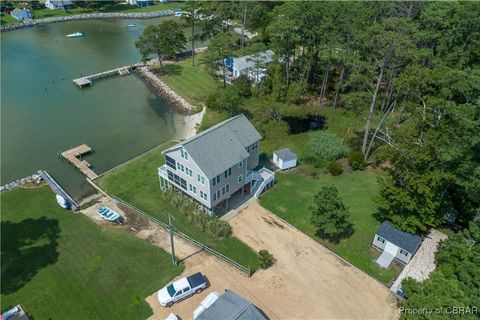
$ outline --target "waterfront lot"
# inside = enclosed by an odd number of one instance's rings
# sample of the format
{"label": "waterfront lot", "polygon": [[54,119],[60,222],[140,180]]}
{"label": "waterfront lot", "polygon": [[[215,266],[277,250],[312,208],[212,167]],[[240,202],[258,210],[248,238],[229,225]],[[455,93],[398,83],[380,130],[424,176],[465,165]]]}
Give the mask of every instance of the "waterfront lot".
{"label": "waterfront lot", "polygon": [[164,72],[162,73],[159,66],[155,67],[152,71],[156,74],[172,89],[177,93],[189,101],[193,106],[202,106],[205,102],[209,94],[213,92],[221,84],[209,75],[207,68],[202,62],[202,54],[196,54],[196,66],[192,67],[192,59],[189,58],[177,63],[167,64],[164,65]]}
{"label": "waterfront lot", "polygon": [[217,251],[227,256],[244,266],[255,270],[258,265],[258,260],[256,252],[255,252],[236,237],[232,237],[221,239],[215,239],[190,222],[180,213],[178,208],[172,203],[162,200],[157,168],[164,164],[164,157],[160,152],[174,143],[171,143],[152,150],[120,167],[111,171],[97,179],[95,181],[101,188],[111,195],[117,196],[123,200],[128,202],[164,222],[168,222],[168,213],[172,214],[175,219],[173,222],[176,228],[180,231],[207,245]]}
{"label": "waterfront lot", "polygon": [[[354,265],[385,284],[390,284],[398,271],[392,267],[388,269],[382,269],[376,265],[375,259],[378,254],[369,247],[380,224],[373,216],[376,210],[376,206],[372,198],[376,193],[376,178],[378,173],[374,171],[363,171],[351,173],[345,173],[336,177],[324,174],[315,178],[301,173],[302,167],[287,173],[276,174],[277,183],[274,189],[264,194],[261,200],[262,205],[321,243],[340,256]],[[337,244],[321,239],[315,235],[315,231],[309,221],[310,213],[309,206],[313,201],[313,197],[322,185],[333,184],[338,188],[340,196],[346,205],[350,207],[350,220],[354,226],[355,234]]]}
{"label": "waterfront lot", "polygon": [[[164,319],[171,311],[183,319],[190,319],[193,311],[207,294],[213,291],[223,293],[225,289],[234,290],[259,308],[271,319],[395,319],[399,314],[393,305],[394,299],[388,289],[356,269],[349,266],[333,255],[320,244],[306,235],[285,223],[254,201],[247,208],[230,220],[235,235],[256,250],[267,249],[274,255],[277,261],[270,269],[258,271],[250,278],[215,258],[202,252],[189,257],[184,261],[185,267],[184,276],[200,271],[207,276],[210,286],[203,292],[179,303],[170,308],[160,307],[153,292],[147,299],[155,314],[149,319]],[[177,241],[179,255],[189,255],[183,244]],[[195,252],[194,247],[190,254]]]}
{"label": "waterfront lot", "polygon": [[183,265],[172,269],[170,257],[166,252],[143,241],[114,226],[110,228],[101,228],[97,226],[85,216],[64,210],[57,205],[54,195],[47,186],[33,189],[18,189],[2,195],[1,247],[2,268],[1,309],[21,303],[32,318],[39,319],[145,319],[151,315],[151,311],[144,299],[148,294],[162,286],[183,271]]}

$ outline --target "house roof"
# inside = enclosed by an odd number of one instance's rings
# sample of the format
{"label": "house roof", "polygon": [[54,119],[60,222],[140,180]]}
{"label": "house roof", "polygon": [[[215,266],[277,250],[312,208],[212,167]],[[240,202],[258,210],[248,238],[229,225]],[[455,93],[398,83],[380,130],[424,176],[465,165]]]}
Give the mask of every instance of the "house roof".
{"label": "house roof", "polygon": [[29,15],[29,11],[26,9],[22,9],[16,8],[10,12],[11,15],[20,16],[28,17]]}
{"label": "house roof", "polygon": [[56,5],[60,5],[62,6],[67,5],[71,5],[73,4],[71,0],[49,0],[49,2]]}
{"label": "house roof", "polygon": [[285,149],[281,149],[274,152],[277,156],[279,158],[285,161],[296,160],[297,158],[297,156],[288,148],[283,148]]}
{"label": "house roof", "polygon": [[263,316],[257,308],[239,295],[233,291],[227,291],[195,319],[200,320],[216,320],[220,319],[225,320],[266,320],[266,317]]}
{"label": "house roof", "polygon": [[249,55],[237,58],[233,58],[233,65],[236,69],[240,71],[242,70],[254,68],[257,60],[258,58],[258,62],[263,63],[268,63],[272,61],[273,59],[274,52],[271,50],[261,52],[257,53],[258,57],[254,55]]}
{"label": "house roof", "polygon": [[209,180],[210,179],[230,168],[249,156],[246,147],[260,140],[261,136],[245,116],[242,114],[226,120],[162,152],[165,153],[183,147],[199,167]]}
{"label": "house roof", "polygon": [[396,245],[402,249],[406,250],[411,253],[414,254],[420,245],[421,241],[421,237],[405,232],[401,231],[392,226],[390,222],[386,221],[382,223],[382,224],[377,232],[377,235]]}

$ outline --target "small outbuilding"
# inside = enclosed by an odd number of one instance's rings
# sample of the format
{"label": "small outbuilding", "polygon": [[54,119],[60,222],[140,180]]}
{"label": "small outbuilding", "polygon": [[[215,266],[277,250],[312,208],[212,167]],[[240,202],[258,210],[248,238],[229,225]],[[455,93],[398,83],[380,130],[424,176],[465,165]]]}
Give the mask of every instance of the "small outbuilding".
{"label": "small outbuilding", "polygon": [[220,296],[217,300],[196,317],[195,320],[216,320],[220,319],[225,320],[267,320],[267,318],[252,304],[233,291],[227,289],[224,294]]}
{"label": "small outbuilding", "polygon": [[275,151],[273,154],[273,162],[276,166],[282,170],[286,170],[297,166],[297,157],[289,148],[285,148]]}
{"label": "small outbuilding", "polygon": [[381,225],[374,238],[372,245],[375,248],[381,251],[382,253],[376,262],[382,267],[387,268],[394,259],[396,259],[402,263],[407,264],[416,252],[421,243],[421,238],[416,235],[396,229],[390,222],[385,221]]}
{"label": "small outbuilding", "polygon": [[70,0],[46,0],[44,4],[45,4],[45,7],[51,10],[60,10],[60,9],[64,10],[69,8],[73,6],[73,2]]}

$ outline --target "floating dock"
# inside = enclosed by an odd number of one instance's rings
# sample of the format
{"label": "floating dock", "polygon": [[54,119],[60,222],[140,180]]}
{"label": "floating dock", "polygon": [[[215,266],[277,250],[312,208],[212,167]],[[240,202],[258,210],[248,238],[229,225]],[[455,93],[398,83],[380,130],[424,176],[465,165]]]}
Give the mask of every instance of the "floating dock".
{"label": "floating dock", "polygon": [[62,188],[58,182],[45,171],[44,170],[40,170],[36,172],[41,176],[44,181],[46,181],[54,193],[55,193],[62,196],[62,197],[70,202],[72,210],[77,211],[79,208],[79,206],[71,196]]}
{"label": "floating dock", "polygon": [[90,179],[93,180],[98,176],[91,168],[91,164],[84,160],[79,159],[84,155],[92,152],[92,150],[87,144],[84,144],[68,150],[61,153],[61,156],[67,160],[80,170],[84,174]]}
{"label": "floating dock", "polygon": [[134,64],[117,68],[99,73],[78,78],[73,80],[74,84],[80,88],[92,85],[93,81],[105,78],[119,75],[121,76],[128,75],[130,72],[138,67],[144,65],[141,63],[136,63],[138,64]]}

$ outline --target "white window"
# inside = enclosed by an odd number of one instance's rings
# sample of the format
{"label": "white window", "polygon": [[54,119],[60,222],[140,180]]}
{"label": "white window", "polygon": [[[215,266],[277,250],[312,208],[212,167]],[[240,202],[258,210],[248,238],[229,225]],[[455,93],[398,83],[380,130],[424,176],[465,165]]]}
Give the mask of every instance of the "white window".
{"label": "white window", "polygon": [[203,184],[204,186],[205,184],[205,180],[204,176],[203,176],[199,174],[197,174],[197,181]]}
{"label": "white window", "polygon": [[226,191],[228,194],[229,190],[229,184],[228,184],[224,187],[226,187]]}
{"label": "white window", "polygon": [[185,166],[185,170],[186,174],[190,176],[191,178],[192,176],[192,170],[189,168]]}
{"label": "white window", "polygon": [[377,236],[377,241],[382,242],[380,243],[385,243],[385,239],[384,239],[379,236]]}
{"label": "white window", "polygon": [[240,174],[238,177],[238,183],[241,183],[243,178],[242,174],[241,176]]}
{"label": "white window", "polygon": [[400,254],[403,254],[406,258],[408,256],[408,252],[402,249],[400,250]]}
{"label": "white window", "polygon": [[201,194],[201,197],[205,200],[207,200],[207,195],[204,191],[203,196]]}
{"label": "white window", "polygon": [[220,199],[221,193],[220,195],[221,191],[222,190],[219,190],[215,193],[217,194],[217,198]]}
{"label": "white window", "polygon": [[180,170],[181,166],[181,165],[178,161],[177,163],[177,170]]}
{"label": "white window", "polygon": [[226,195],[225,194],[226,187],[224,185],[222,188],[222,195]]}
{"label": "white window", "polygon": [[180,164],[180,169],[183,173],[184,171],[184,165],[182,164]]}
{"label": "white window", "polygon": [[188,160],[188,153],[182,149],[180,150],[181,156],[182,158],[186,160]]}

